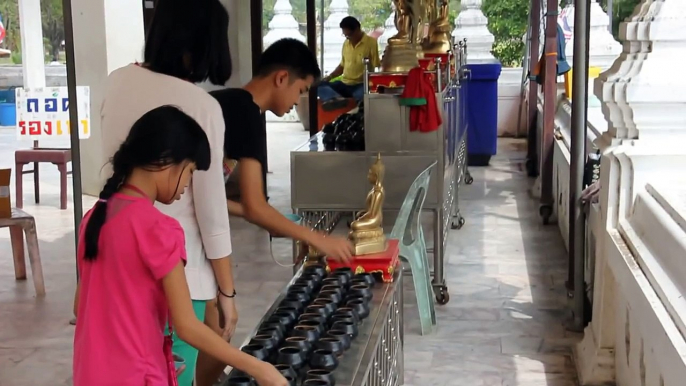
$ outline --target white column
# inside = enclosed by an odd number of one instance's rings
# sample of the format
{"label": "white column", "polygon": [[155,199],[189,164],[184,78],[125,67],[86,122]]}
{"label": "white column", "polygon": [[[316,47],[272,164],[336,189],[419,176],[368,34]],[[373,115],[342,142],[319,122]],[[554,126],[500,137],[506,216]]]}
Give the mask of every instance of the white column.
{"label": "white column", "polygon": [[324,60],[323,69],[324,73],[330,73],[339,65],[342,57],[342,49],[345,39],[340,28],[340,23],[343,18],[347,17],[349,8],[347,0],[332,0],[329,9],[330,13],[324,24]]}
{"label": "white column", "polygon": [[386,19],[384,27],[385,27],[383,34],[379,36],[378,41],[379,52],[383,53],[388,43],[388,39],[398,33],[398,31],[395,25],[396,10],[395,9],[395,3],[392,3],[392,11],[388,18]]}
{"label": "white column", "polygon": [[91,138],[81,141],[82,173],[82,186],[85,194],[98,195],[104,182],[100,173],[101,167],[107,162],[102,151],[102,136],[100,130],[100,108],[103,100],[105,80],[111,71],[131,63],[142,60],[142,52],[144,44],[144,32],[142,2],[138,0],[72,0],[77,85],[90,86],[92,127]]}
{"label": "white column", "polygon": [[[268,26],[268,32],[263,38],[263,46],[265,49],[274,42],[284,38],[292,38],[304,42],[307,40],[299,31],[299,24],[292,14],[292,7],[289,0],[277,0],[274,6],[274,15]],[[289,121],[298,121],[297,114],[294,109],[282,117],[278,117],[270,112],[265,113],[267,121],[274,121],[278,122]]]}
{"label": "white column", "polygon": [[615,374],[618,382],[623,378],[619,368],[612,368],[612,361],[607,359],[615,354],[615,343],[610,336],[620,327],[621,319],[615,323],[616,298],[610,294],[623,289],[616,280],[635,280],[616,270],[619,265],[608,265],[608,258],[613,250],[612,237],[617,234],[617,223],[630,213],[636,194],[645,190],[645,184],[652,176],[676,185],[684,183],[683,173],[673,173],[667,178],[671,170],[683,171],[686,166],[686,150],[682,145],[686,140],[686,80],[673,70],[673,65],[686,59],[686,3],[682,0],[667,0],[661,1],[645,0],[636,9],[631,18],[620,26],[620,38],[623,42],[623,51],[610,68],[594,81],[594,94],[601,100],[603,113],[608,123],[607,130],[596,140],[596,144],[603,152],[600,201],[603,232],[597,254],[593,320],[585,331],[583,340],[577,348],[577,360],[579,364],[579,376],[583,385],[612,381]]}
{"label": "white column", "polygon": [[[593,67],[599,67],[604,70],[610,67],[622,50],[621,46],[614,38],[608,30],[609,24],[609,17],[602,9],[597,0],[592,0],[589,10],[591,14],[590,22],[589,51],[589,65]],[[574,39],[572,34],[571,38],[566,44],[566,48],[565,52],[569,63],[573,62]],[[570,25],[573,32],[574,5],[569,5],[565,8],[569,10],[569,15],[573,21]]]}
{"label": "white column", "polygon": [[292,14],[292,7],[289,0],[277,0],[274,6],[274,15],[268,26],[268,32],[263,38],[263,44],[265,49],[275,41],[285,38],[293,38],[305,42],[306,38],[299,32],[299,24]]}
{"label": "white column", "polygon": [[24,88],[40,88],[45,87],[45,58],[41,17],[40,0],[19,0],[18,3],[22,58],[23,80],[23,84]]}
{"label": "white column", "polygon": [[494,37],[487,27],[488,20],[481,10],[482,0],[461,0],[461,9],[455,21],[455,28],[452,33],[456,41],[466,38],[468,48],[467,55],[469,62],[475,62],[493,60],[495,59],[491,52],[494,41]]}

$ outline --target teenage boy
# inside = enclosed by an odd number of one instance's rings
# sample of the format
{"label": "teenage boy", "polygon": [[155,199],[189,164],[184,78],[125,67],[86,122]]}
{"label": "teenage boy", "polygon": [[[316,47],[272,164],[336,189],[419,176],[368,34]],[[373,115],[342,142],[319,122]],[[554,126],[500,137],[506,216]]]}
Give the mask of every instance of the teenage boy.
{"label": "teenage boy", "polygon": [[[219,103],[222,109],[226,125],[224,149],[225,155],[225,174],[229,173],[237,160],[240,170],[238,178],[241,202],[227,201],[229,211],[232,215],[239,216],[275,234],[306,242],[331,258],[341,261],[349,261],[353,252],[353,245],[345,238],[322,235],[289,220],[267,202],[264,192],[263,171],[266,160],[264,145],[266,141],[266,132],[261,115],[268,110],[280,117],[291,110],[303,93],[307,93],[312,84],[320,78],[321,73],[315,57],[306,45],[296,39],[282,39],[269,46],[262,55],[253,78],[243,88],[219,90],[211,93]],[[197,386],[213,385],[225,365],[200,352],[196,375]],[[216,307],[208,307],[207,314],[217,312]],[[206,317],[206,323],[218,318]],[[210,326],[217,330],[219,326]]]}

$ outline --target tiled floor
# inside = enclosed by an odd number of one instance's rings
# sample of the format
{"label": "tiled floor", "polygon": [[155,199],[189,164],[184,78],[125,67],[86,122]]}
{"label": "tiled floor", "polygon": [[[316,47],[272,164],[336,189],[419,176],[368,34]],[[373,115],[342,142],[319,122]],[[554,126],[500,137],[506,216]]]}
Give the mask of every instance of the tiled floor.
{"label": "tiled floor", "polygon": [[[521,170],[523,154],[519,143],[504,139],[490,168],[473,168],[474,184],[462,190],[461,208],[468,222],[461,231],[451,231],[446,267],[451,303],[437,308],[439,327],[433,335],[421,338],[410,286],[406,288],[405,380],[407,385],[534,386],[576,386],[570,348],[575,338],[566,333],[562,324],[565,306],[565,253],[556,227],[540,226],[536,205],[526,193],[530,182]],[[42,167],[42,202],[40,206],[27,205],[26,209],[36,216],[48,294],[45,299],[35,299],[32,282],[14,282],[8,232],[0,230],[0,386],[71,385],[71,347],[73,328],[68,325],[75,284],[73,225],[72,212],[58,210],[58,174],[50,164]],[[239,304],[240,321],[235,342],[242,342],[289,277],[290,269],[280,267],[271,261],[267,233],[235,218],[232,222],[235,272],[239,294]],[[270,125],[270,194],[272,203],[285,212],[289,209],[289,149],[306,140],[306,134],[292,124]],[[0,128],[0,167],[12,166],[14,149],[29,145],[15,142],[13,131]],[[290,256],[290,243],[275,240],[274,250],[276,257]],[[32,203],[32,192],[27,192],[25,202]],[[30,187],[31,177],[26,175],[26,184]],[[86,207],[94,201],[87,198]]]}

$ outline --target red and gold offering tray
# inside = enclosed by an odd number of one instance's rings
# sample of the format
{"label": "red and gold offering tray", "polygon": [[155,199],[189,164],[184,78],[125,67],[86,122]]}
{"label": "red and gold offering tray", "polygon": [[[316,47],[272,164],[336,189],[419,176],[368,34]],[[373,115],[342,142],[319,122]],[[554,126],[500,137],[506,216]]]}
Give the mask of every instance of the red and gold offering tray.
{"label": "red and gold offering tray", "polygon": [[[382,72],[378,73],[369,73],[369,89],[370,93],[377,93],[379,88],[380,87],[393,88],[397,88],[405,86],[408,74],[401,72],[392,73],[388,72]],[[440,56],[441,60],[441,69],[443,73],[453,66],[448,66],[448,53],[444,54],[425,54],[425,58],[419,60],[419,66],[425,71],[425,75],[432,84],[436,85],[436,68],[435,59]],[[443,88],[447,85],[443,84]]]}
{"label": "red and gold offering tray", "polygon": [[349,265],[327,260],[327,271],[332,271],[338,268],[349,266],[355,274],[364,273],[380,274],[384,282],[388,283],[393,282],[394,273],[400,264],[399,255],[399,241],[394,239],[387,240],[387,249],[379,253],[353,257],[353,262]]}

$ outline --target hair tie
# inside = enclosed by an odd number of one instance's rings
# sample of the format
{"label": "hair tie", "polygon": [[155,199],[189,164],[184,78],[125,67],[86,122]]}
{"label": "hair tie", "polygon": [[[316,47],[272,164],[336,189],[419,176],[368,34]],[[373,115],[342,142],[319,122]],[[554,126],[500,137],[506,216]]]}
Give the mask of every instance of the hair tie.
{"label": "hair tie", "polygon": [[96,202],[102,203],[106,203],[108,202],[107,199],[98,199],[98,201]]}

